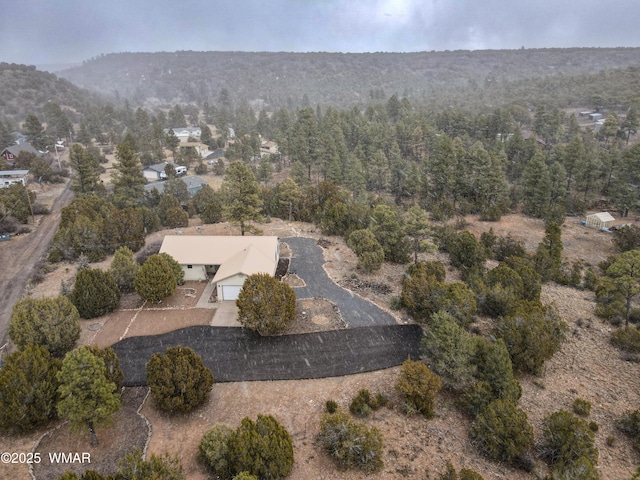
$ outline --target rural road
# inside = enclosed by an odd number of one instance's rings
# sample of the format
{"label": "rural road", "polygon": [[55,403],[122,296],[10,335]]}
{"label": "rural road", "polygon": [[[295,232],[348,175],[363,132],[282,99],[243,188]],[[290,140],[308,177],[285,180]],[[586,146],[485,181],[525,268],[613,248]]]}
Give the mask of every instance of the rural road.
{"label": "rural road", "polygon": [[0,279],[0,347],[8,340],[7,333],[13,306],[17,301],[21,299],[28,281],[32,274],[35,264],[47,251],[59,224],[61,209],[69,203],[73,197],[69,182],[59,197],[54,201],[50,213],[42,218],[41,222],[30,234],[16,237],[9,241],[0,243],[0,264],[3,270]]}

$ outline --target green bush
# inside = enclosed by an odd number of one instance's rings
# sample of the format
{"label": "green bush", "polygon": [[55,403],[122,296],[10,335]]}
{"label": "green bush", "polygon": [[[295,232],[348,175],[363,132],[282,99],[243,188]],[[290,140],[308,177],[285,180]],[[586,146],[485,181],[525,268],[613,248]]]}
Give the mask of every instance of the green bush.
{"label": "green bush", "polygon": [[338,403],[333,400],[327,400],[325,403],[325,410],[329,413],[335,413],[335,412],[338,408]]}
{"label": "green bush", "polygon": [[257,332],[261,335],[271,335],[283,333],[295,317],[296,305],[296,297],[293,288],[286,283],[279,281],[267,273],[250,274],[246,279],[236,302],[238,309],[238,320],[244,327]]}
{"label": "green bush", "polygon": [[44,346],[28,345],[22,350],[16,351],[7,357],[6,361],[0,370],[0,430],[10,433],[25,433],[37,427],[45,425],[57,417],[56,405],[58,396],[57,389],[59,384],[56,375],[61,366],[61,362],[51,356],[48,350]]}
{"label": "green bush", "polygon": [[554,469],[559,469],[563,471],[582,458],[586,459],[592,466],[598,463],[598,451],[594,442],[595,434],[589,427],[587,422],[564,410],[560,410],[546,417],[543,424],[543,437],[539,447],[540,455],[551,464]]}
{"label": "green bush", "polygon": [[70,297],[71,301],[78,310],[81,318],[88,319],[98,317],[114,311],[117,307],[119,303],[121,295],[118,285],[110,273],[97,269],[84,269],[78,272]]}
{"label": "green bush", "polygon": [[533,262],[526,258],[512,256],[505,259],[505,264],[515,271],[521,278],[523,285],[523,299],[529,301],[539,301],[540,297],[542,281],[541,277],[536,271]]}
{"label": "green bush", "polygon": [[542,373],[545,361],[551,358],[560,348],[565,339],[568,328],[559,315],[556,308],[552,306],[544,306],[537,302],[520,302],[515,305],[514,312],[507,316],[498,319],[494,333],[498,338],[502,338],[508,347],[513,367],[516,371],[532,373],[538,375]]}
{"label": "green bush", "polygon": [[449,246],[450,262],[456,267],[466,271],[479,269],[483,270],[486,258],[483,246],[478,242],[473,234],[467,231],[460,233],[454,238]]}
{"label": "green bush", "polygon": [[473,423],[471,430],[471,435],[473,442],[485,456],[495,461],[501,461],[512,464],[534,443],[533,427],[529,423],[526,413],[512,402],[497,399],[492,402],[478,414]]}
{"label": "green bush", "polygon": [[523,241],[514,239],[509,233],[508,235],[497,239],[493,247],[493,257],[500,262],[505,261],[508,257],[526,258],[527,254]]}
{"label": "green bush", "polygon": [[581,457],[567,465],[557,466],[551,472],[550,480],[565,480],[569,479],[584,480],[600,480],[600,477],[592,462],[588,459],[584,457]]}
{"label": "green bush", "polygon": [[474,417],[495,399],[500,399],[517,403],[522,391],[519,382],[514,378],[512,365],[507,348],[503,340],[499,339],[492,343],[480,338],[477,343],[476,357],[477,372],[476,377],[478,381],[464,393],[461,400],[462,406]]}
{"label": "green bush", "polygon": [[432,316],[429,328],[427,329],[421,342],[421,353],[429,366],[438,374],[445,385],[459,391],[469,386],[473,381],[476,370],[474,359],[476,351],[476,341],[474,336],[461,327],[451,315],[439,312]]}
{"label": "green bush", "polygon": [[458,473],[450,462],[447,462],[446,471],[438,477],[438,480],[484,480],[482,476],[476,472],[472,470],[464,468]]}
{"label": "green bush", "polygon": [[432,372],[423,362],[408,359],[402,365],[400,374],[395,387],[416,410],[428,418],[433,417],[434,411],[435,397],[442,387],[442,382],[439,377]]}
{"label": "green bush", "polygon": [[585,417],[589,417],[591,410],[591,402],[588,401],[581,398],[576,398],[572,405],[573,412],[577,415]]}
{"label": "green bush", "polygon": [[369,390],[365,389],[361,389],[358,393],[353,399],[349,407],[350,412],[354,415],[361,417],[365,417],[370,414],[372,410],[370,406],[371,402],[371,396]]}
{"label": "green bush", "polygon": [[636,449],[640,450],[640,410],[636,410],[634,411],[630,411],[624,414],[616,423],[617,428],[632,439],[634,443]]}
{"label": "green bush", "polygon": [[380,269],[385,257],[385,253],[382,247],[370,229],[360,229],[352,232],[349,236],[347,242],[348,246],[352,249],[358,258],[357,268],[367,273]]}
{"label": "green bush", "polygon": [[160,254],[151,254],[146,260],[136,275],[134,282],[135,290],[142,299],[152,302],[159,302],[166,298],[174,293],[177,286],[177,280],[172,265]]}
{"label": "green bush", "polygon": [[188,412],[205,402],[214,382],[213,374],[204,364],[200,356],[195,351],[188,347],[179,346],[168,348],[164,354],[156,354],[152,355],[146,366],[147,381],[152,395],[156,403],[161,410],[173,412]]}
{"label": "green bush", "polygon": [[233,429],[224,424],[217,424],[204,434],[199,445],[199,449],[198,458],[206,463],[219,478],[229,478],[231,475],[231,466],[229,462],[229,441],[234,433]]}
{"label": "green bush", "polygon": [[383,466],[383,438],[379,430],[374,427],[369,428],[365,424],[354,421],[341,409],[332,414],[324,413],[321,418],[319,439],[324,448],[336,462],[340,470],[355,468],[371,473],[381,470]]}
{"label": "green bush", "polygon": [[60,358],[73,348],[81,334],[80,317],[78,310],[66,296],[59,296],[55,298],[24,298],[14,304],[9,325],[8,334],[11,339],[19,348],[23,349],[30,345],[38,345],[43,346],[54,356]]}
{"label": "green bush", "polygon": [[229,461],[232,473],[237,474],[246,472],[259,478],[270,479],[280,479],[289,475],[294,464],[293,443],[290,435],[272,415],[259,415],[255,422],[247,417],[243,418],[240,425],[228,441],[229,455]]}
{"label": "green bush", "polygon": [[626,326],[614,330],[611,334],[610,340],[613,345],[622,350],[631,353],[640,353],[640,331],[637,327],[631,326]]}

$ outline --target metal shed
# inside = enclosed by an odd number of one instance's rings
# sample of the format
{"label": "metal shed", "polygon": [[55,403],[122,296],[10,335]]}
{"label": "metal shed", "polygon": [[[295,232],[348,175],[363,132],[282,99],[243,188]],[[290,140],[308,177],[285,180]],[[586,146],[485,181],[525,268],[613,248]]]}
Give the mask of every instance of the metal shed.
{"label": "metal shed", "polygon": [[611,227],[615,221],[614,217],[607,212],[601,212],[592,214],[586,216],[586,226],[602,229]]}

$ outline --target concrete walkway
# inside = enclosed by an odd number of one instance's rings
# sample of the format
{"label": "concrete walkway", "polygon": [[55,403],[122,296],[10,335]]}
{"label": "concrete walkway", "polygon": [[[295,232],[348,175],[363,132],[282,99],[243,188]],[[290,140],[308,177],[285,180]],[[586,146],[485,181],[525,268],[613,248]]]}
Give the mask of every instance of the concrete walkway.
{"label": "concrete walkway", "polygon": [[214,302],[208,302],[215,288],[215,283],[214,285],[211,281],[207,281],[207,284],[196,305],[195,308],[210,309],[217,308],[218,303]]}
{"label": "concrete walkway", "polygon": [[302,237],[289,237],[280,239],[289,245],[292,251],[292,256],[288,272],[295,273],[304,280],[306,286],[294,288],[298,299],[322,297],[331,301],[338,306],[343,318],[350,328],[380,325],[397,325],[396,319],[390,314],[371,302],[338,285],[330,279],[323,267],[325,262],[322,249],[315,239]]}
{"label": "concrete walkway", "polygon": [[215,312],[210,325],[220,327],[243,327],[238,321],[238,309],[235,301],[223,301],[217,303],[218,306]]}

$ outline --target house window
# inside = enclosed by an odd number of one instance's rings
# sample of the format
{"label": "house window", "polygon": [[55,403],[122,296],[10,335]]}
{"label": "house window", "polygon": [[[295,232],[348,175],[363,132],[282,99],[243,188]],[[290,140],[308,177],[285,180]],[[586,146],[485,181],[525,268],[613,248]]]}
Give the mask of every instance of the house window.
{"label": "house window", "polygon": [[188,270],[189,269],[192,269],[194,267],[191,265],[187,265]]}

